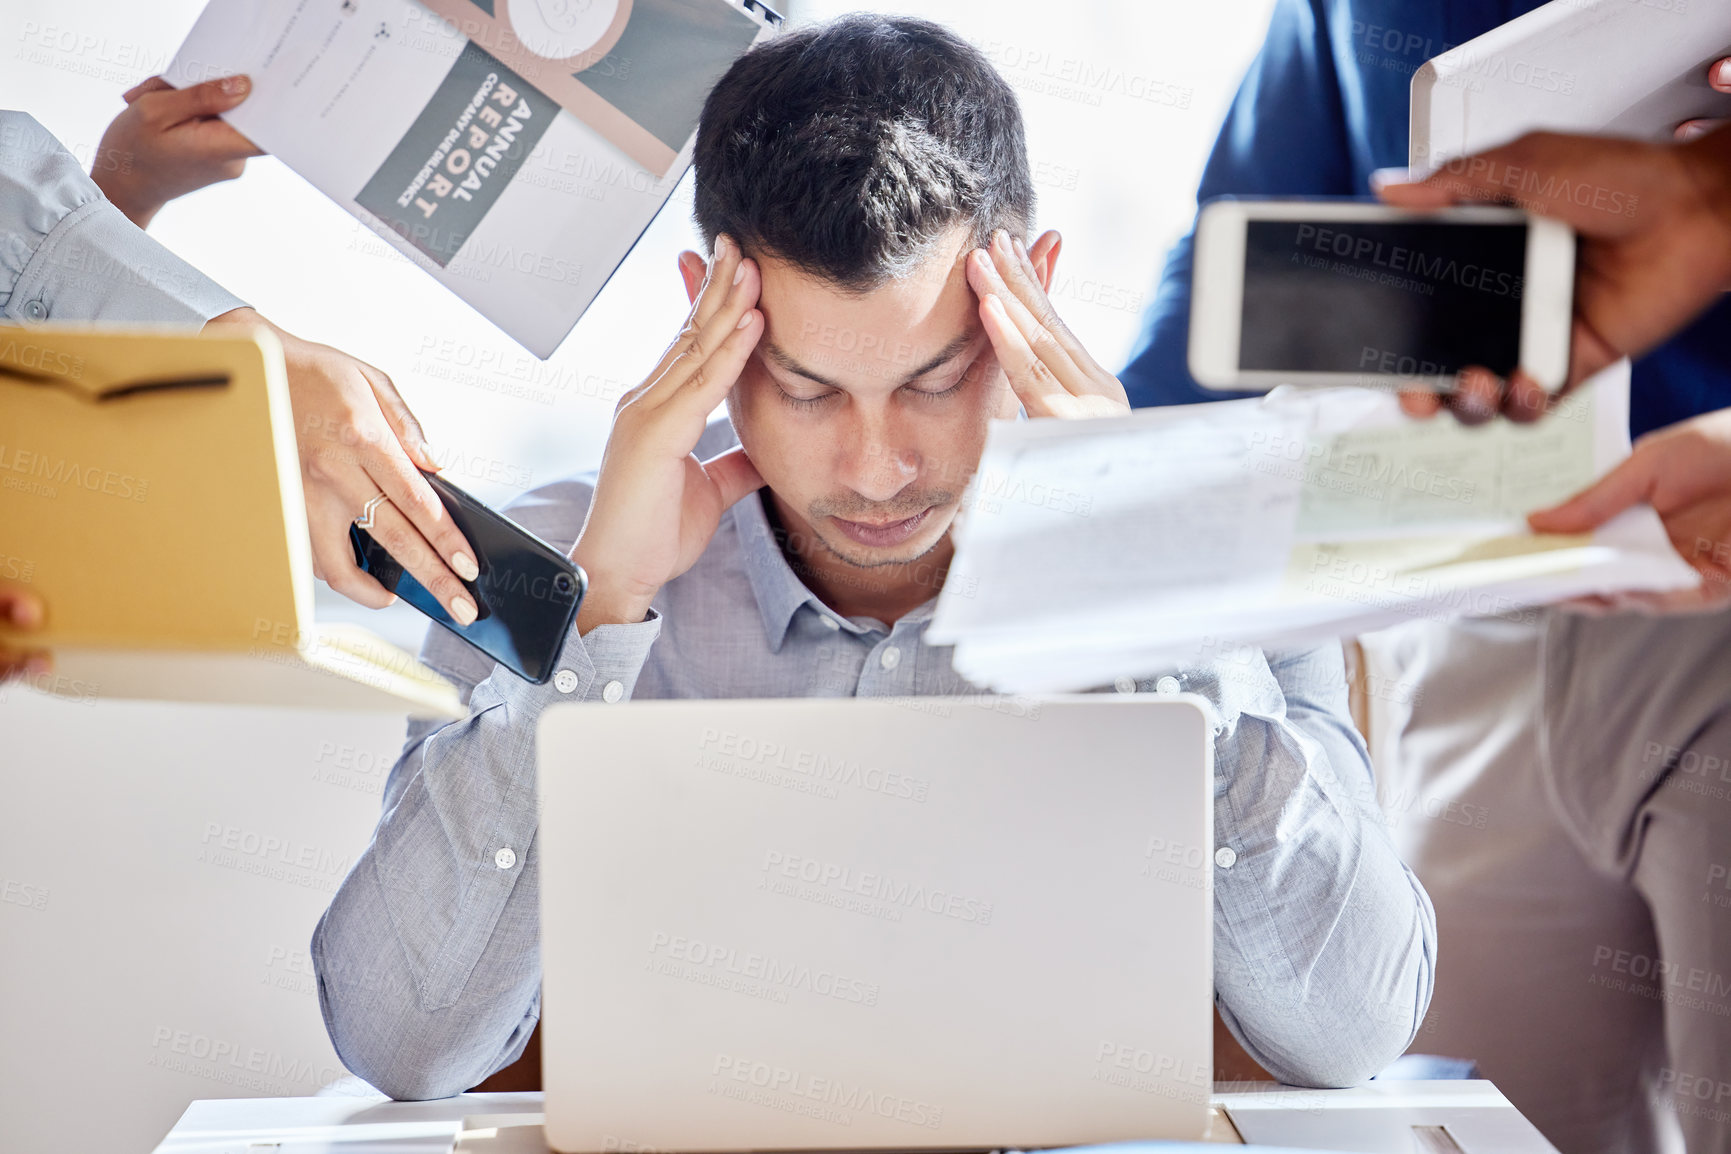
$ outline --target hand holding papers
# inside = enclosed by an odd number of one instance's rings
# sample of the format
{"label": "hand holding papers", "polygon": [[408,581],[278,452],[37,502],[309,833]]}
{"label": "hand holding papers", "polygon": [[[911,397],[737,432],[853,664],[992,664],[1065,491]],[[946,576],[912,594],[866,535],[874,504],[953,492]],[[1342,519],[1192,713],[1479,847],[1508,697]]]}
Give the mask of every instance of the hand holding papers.
{"label": "hand holding papers", "polygon": [[750,0],[670,0],[654,5],[600,0],[577,11],[530,4],[480,5],[458,0],[319,0],[211,0],[165,74],[178,87],[235,72],[250,76],[253,92],[224,118],[258,146],[276,155],[539,357],[551,354],[659,210],[685,171],[702,100],[736,57],[779,22]]}
{"label": "hand holding papers", "polygon": [[957,553],[932,626],[932,641],[956,643],[955,667],[972,680],[1015,693],[1075,689],[1145,674],[1196,656],[1200,646],[1298,645],[1411,619],[1500,614],[1598,592],[1691,587],[1697,577],[1673,552],[1652,509],[1632,509],[1590,535],[1538,536],[1526,529],[1524,515],[1576,492],[1627,454],[1627,369],[1618,366],[1537,426],[1499,423],[1479,429],[1405,419],[1391,395],[1350,390],[1276,393],[1269,398],[1153,410],[1114,420],[1005,422],[994,426],[957,535]]}

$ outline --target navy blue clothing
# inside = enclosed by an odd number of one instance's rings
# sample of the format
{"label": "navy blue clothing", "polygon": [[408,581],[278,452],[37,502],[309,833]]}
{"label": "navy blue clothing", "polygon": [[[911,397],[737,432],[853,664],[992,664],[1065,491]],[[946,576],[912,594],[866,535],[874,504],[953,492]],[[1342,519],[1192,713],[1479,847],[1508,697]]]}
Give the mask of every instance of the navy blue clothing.
{"label": "navy blue clothing", "polygon": [[[1267,38],[1235,97],[1204,172],[1198,202],[1220,195],[1368,195],[1372,170],[1407,165],[1411,74],[1426,60],[1538,6],[1534,0],[1277,0]],[[1731,302],[1722,300],[1686,330],[1634,364],[1630,431],[1635,434],[1731,404]],[[1173,247],[1146,317],[1138,348],[1121,377],[1134,407],[1189,403],[1239,395],[1206,390],[1194,382],[1186,367],[1193,238],[1188,234]]]}

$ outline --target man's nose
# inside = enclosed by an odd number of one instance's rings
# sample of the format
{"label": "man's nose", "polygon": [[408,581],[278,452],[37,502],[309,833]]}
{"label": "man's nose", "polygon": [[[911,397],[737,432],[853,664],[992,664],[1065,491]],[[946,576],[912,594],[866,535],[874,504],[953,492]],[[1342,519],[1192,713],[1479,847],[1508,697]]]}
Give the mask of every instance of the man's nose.
{"label": "man's nose", "polygon": [[871,501],[890,501],[919,476],[920,456],[916,451],[878,432],[862,432],[849,447],[843,480],[854,492]]}

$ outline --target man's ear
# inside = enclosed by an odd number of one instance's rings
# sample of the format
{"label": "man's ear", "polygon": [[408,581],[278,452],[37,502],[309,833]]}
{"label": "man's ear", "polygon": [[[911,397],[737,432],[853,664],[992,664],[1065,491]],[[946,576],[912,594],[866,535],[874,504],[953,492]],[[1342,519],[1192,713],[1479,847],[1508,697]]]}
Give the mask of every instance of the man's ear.
{"label": "man's ear", "polygon": [[678,264],[688,295],[689,301],[694,304],[707,276],[707,265],[702,256],[695,252],[687,250],[681,253],[678,258]]}
{"label": "man's ear", "polygon": [[1059,233],[1054,230],[1048,230],[1037,239],[1028,249],[1028,256],[1043,290],[1049,291],[1052,285],[1055,267],[1062,245],[1062,239]]}

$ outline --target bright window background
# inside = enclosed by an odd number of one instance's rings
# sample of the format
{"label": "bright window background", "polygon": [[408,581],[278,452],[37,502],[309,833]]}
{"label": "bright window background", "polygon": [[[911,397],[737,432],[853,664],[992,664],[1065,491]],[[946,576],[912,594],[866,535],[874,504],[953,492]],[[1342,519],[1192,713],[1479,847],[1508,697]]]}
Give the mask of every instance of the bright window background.
{"label": "bright window background", "polygon": [[[674,263],[678,251],[695,245],[688,180],[552,359],[541,364],[280,163],[255,159],[240,181],[212,187],[168,205],[151,227],[154,236],[287,329],[349,351],[389,372],[415,410],[453,480],[497,505],[538,484],[597,464],[617,396],[650,368],[681,322],[687,305]],[[1021,95],[1039,198],[1037,225],[1064,233],[1054,304],[1101,363],[1116,369],[1131,349],[1167,247],[1190,225],[1196,183],[1224,109],[1263,34],[1273,0],[1105,0],[1061,7],[1046,0],[933,0],[924,4],[791,0],[788,16],[802,22],[864,7],[919,15],[951,25],[986,52]],[[201,0],[0,0],[0,107],[28,110],[87,164],[126,87],[163,68],[200,11]],[[409,609],[364,616],[370,626],[409,646],[417,646],[424,622]],[[351,606],[321,587],[320,614],[350,616]]]}

